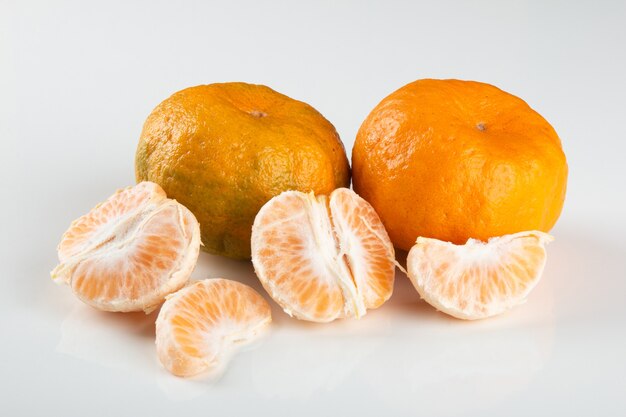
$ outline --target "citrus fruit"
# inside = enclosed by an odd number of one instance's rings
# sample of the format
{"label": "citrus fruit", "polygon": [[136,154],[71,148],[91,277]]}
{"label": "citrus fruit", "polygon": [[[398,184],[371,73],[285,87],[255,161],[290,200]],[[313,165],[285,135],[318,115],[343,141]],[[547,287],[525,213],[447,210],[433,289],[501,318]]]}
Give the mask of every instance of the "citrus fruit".
{"label": "citrus fruit", "polygon": [[351,190],[339,187],[328,196],[294,191],[286,191],[275,197],[262,207],[255,219],[252,231],[252,259],[257,276],[272,298],[290,315],[300,319],[318,322],[328,322],[341,317],[361,317],[370,309],[379,307],[390,297],[393,289],[395,266],[394,249],[385,230],[376,213],[370,205]]}
{"label": "citrus fruit", "polygon": [[238,282],[219,278],[199,281],[169,296],[160,311],[156,323],[156,342],[158,358],[167,370],[178,376],[191,376],[207,371],[219,371],[224,367],[236,347],[256,339],[261,332],[266,329],[271,321],[271,312],[268,303],[253,289]]}
{"label": "citrus fruit", "polygon": [[436,239],[420,237],[408,254],[407,263],[408,276],[422,298],[437,309],[455,317],[463,319],[481,319],[499,314],[523,302],[540,279],[546,260],[545,244],[553,240],[551,236],[539,231],[527,231],[490,239],[486,242],[470,239],[463,245],[457,245]]}
{"label": "citrus fruit", "polygon": [[349,185],[349,166],[343,145],[333,125],[311,106],[283,95],[265,86],[242,83],[223,83],[197,86],[177,92],[156,107],[145,122],[136,153],[136,176],[138,181],[149,180],[160,184],[169,196],[178,200],[192,211],[200,222],[202,240],[206,251],[234,258],[249,258],[251,227],[256,213],[270,198],[286,190],[312,191],[316,193],[329,193],[336,188]]}
{"label": "citrus fruit", "polygon": [[485,240],[491,237],[529,230],[549,231],[558,219],[564,202],[568,169],[559,137],[549,123],[522,100],[491,85],[470,81],[425,79],[413,82],[399,89],[381,101],[365,120],[358,132],[352,154],[354,189],[375,208],[396,247],[409,251],[418,236],[429,237],[461,244],[470,238]]}
{"label": "citrus fruit", "polygon": [[162,189],[155,183],[142,182],[134,186],[120,190],[86,214],[74,221],[64,234],[58,248],[59,265],[50,273],[56,282],[69,284],[77,297],[86,303],[101,310],[126,312],[143,310],[148,313],[162,303],[166,295],[181,288],[187,281],[196,264],[200,245],[200,232],[198,222],[190,211],[174,200],[168,199]]}

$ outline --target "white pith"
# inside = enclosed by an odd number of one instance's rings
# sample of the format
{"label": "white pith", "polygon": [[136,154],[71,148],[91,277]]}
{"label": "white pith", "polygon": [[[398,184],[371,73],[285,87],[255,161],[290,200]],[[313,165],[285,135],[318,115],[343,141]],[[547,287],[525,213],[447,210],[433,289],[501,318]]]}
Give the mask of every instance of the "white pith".
{"label": "white pith", "polygon": [[[362,301],[364,310],[374,307],[368,300],[371,290],[367,280],[369,273],[369,257],[363,245],[362,239],[355,234],[348,222],[348,220],[336,201],[336,193],[334,192],[331,196],[329,205],[334,228],[339,243],[340,253],[345,258],[353,281],[358,291],[358,297]],[[403,271],[403,268],[396,262],[394,248],[384,228],[377,230],[365,219],[361,218],[363,224],[367,229],[385,248],[386,256],[392,263],[391,270],[391,274],[395,276],[395,266],[399,266]],[[383,302],[387,301],[391,296],[391,291],[383,297]],[[352,197],[361,198],[354,193]],[[341,192],[340,188],[335,192]]]}
{"label": "white pith", "polygon": [[344,300],[344,309],[343,316],[348,317],[354,317],[358,318],[366,314],[366,309],[360,289],[357,287],[346,259],[347,247],[345,236],[339,234],[339,230],[335,226],[329,214],[328,202],[326,196],[318,196],[316,199],[312,194],[308,194],[308,200],[310,207],[308,212],[313,228],[317,242],[318,253],[322,255],[326,265],[327,270],[332,273],[332,278],[340,285]]}
{"label": "white pith", "polygon": [[[150,314],[163,300],[166,295],[181,288],[187,281],[195,266],[199,254],[200,238],[200,229],[196,219],[187,209],[175,200],[168,199],[163,195],[155,194],[140,206],[117,219],[112,219],[99,227],[84,245],[80,252],[66,258],[60,257],[62,261],[51,273],[52,278],[56,283],[72,285],[74,272],[81,262],[91,258],[104,258],[130,245],[137,239],[143,228],[152,218],[165,209],[172,207],[176,210],[177,216],[176,224],[180,229],[185,245],[182,254],[166,276],[162,276],[159,280],[161,284],[157,290],[132,300],[124,297],[111,300],[89,299],[82,298],[75,290],[76,295],[84,302],[102,310],[126,312],[133,311],[143,311]],[[189,237],[183,222],[186,217],[191,224],[192,233]],[[72,223],[71,227],[77,223],[79,219]],[[101,207],[101,203],[93,209]]]}
{"label": "white pith", "polygon": [[[538,231],[528,231],[492,238],[485,242],[471,239],[464,245],[458,245],[434,239],[420,237],[409,253],[407,260],[408,276],[422,298],[439,310],[461,319],[479,319],[494,316],[525,302],[528,295],[539,281],[546,263],[545,245],[554,239],[549,235]],[[448,299],[437,291],[437,286],[444,284],[456,285],[458,281],[469,268],[475,268],[486,282],[485,272],[495,269],[503,269],[516,279],[507,265],[512,261],[516,246],[521,244],[520,239],[532,239],[542,251],[542,261],[522,292],[512,293],[511,281],[502,281],[507,285],[506,290],[511,293],[505,297],[492,299],[482,304],[477,300],[475,290],[459,294],[453,299]],[[455,257],[452,270],[443,277],[434,276],[433,272],[442,261],[449,262],[450,258],[442,259],[428,259],[424,252],[426,248],[446,250],[446,255],[453,253]]]}

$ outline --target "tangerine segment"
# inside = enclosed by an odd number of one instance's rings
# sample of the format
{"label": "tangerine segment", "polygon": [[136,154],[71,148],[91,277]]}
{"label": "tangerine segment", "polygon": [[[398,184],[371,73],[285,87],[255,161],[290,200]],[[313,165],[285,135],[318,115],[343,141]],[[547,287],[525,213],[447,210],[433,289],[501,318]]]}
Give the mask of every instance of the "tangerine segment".
{"label": "tangerine segment", "polygon": [[367,309],[376,308],[388,300],[392,293],[395,273],[395,255],[393,246],[381,221],[372,206],[354,192],[344,188],[340,188],[331,193],[330,204],[330,210],[337,235],[340,239],[340,246],[344,255],[347,259],[348,265],[358,289],[360,289],[364,304]]}
{"label": "tangerine segment", "polygon": [[486,243],[470,238],[465,245],[457,245],[436,239],[420,237],[409,253],[407,260],[408,276],[423,299],[439,310],[458,318],[471,320],[494,316],[524,302],[529,293],[539,281],[546,261],[545,245],[554,239],[550,235],[537,231],[527,231],[489,239]]}
{"label": "tangerine segment", "polygon": [[284,192],[267,202],[256,216],[252,230],[252,260],[259,279],[272,298],[291,316],[308,321],[327,322],[343,317],[362,317],[368,308],[376,308],[389,298],[393,289],[395,257],[392,245],[378,217],[370,205],[349,189],[341,188],[332,192],[330,197],[295,191]]}
{"label": "tangerine segment", "polygon": [[197,261],[200,243],[199,224],[191,212],[174,200],[168,199],[162,189],[155,183],[143,182],[137,185],[120,190],[73,223],[63,236],[58,248],[60,264],[52,271],[52,277],[56,282],[69,284],[78,298],[88,304],[105,311],[151,311],[163,301],[166,295],[179,289],[186,283]]}
{"label": "tangerine segment", "polygon": [[225,366],[235,347],[253,340],[271,323],[271,311],[267,302],[253,289],[239,282],[218,278],[199,281],[169,296],[160,311],[156,323],[156,343],[159,360],[170,372],[178,376],[192,376],[208,370],[217,370]]}

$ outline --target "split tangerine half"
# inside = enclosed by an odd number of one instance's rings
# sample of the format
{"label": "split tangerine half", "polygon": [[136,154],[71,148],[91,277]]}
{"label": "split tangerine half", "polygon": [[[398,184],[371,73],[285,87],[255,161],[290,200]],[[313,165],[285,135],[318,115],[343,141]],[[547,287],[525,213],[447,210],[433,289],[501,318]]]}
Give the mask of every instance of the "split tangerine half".
{"label": "split tangerine half", "polygon": [[142,182],[137,185],[120,190],[86,214],[73,222],[63,236],[58,248],[59,265],[51,272],[52,277],[56,282],[69,284],[77,297],[86,303],[101,310],[125,312],[142,310],[148,313],[162,303],[166,295],[179,289],[186,283],[194,268],[199,254],[200,238],[199,225],[193,214],[186,208],[174,200],[168,199],[159,185],[149,182]]}
{"label": "split tangerine half", "polygon": [[290,315],[300,319],[317,322],[327,322],[344,317],[360,317],[366,314],[366,310],[379,307],[392,295],[395,270],[395,260],[394,249],[385,229],[374,209],[364,200],[351,190],[339,187],[328,196],[308,194],[296,191],[286,191],[268,201],[257,214],[252,229],[252,260],[259,279],[272,298]]}
{"label": "split tangerine half", "polygon": [[553,240],[550,235],[537,231],[528,231],[492,238],[486,242],[470,239],[463,245],[457,245],[435,239],[420,237],[410,251],[407,260],[408,276],[423,299],[439,310],[458,318],[471,320],[484,318],[496,315],[524,302],[529,293],[539,281],[546,261],[545,244]]}
{"label": "split tangerine half", "polygon": [[271,321],[271,312],[269,304],[253,289],[239,282],[218,278],[199,281],[169,296],[160,311],[156,323],[156,337],[157,353],[160,361],[170,372],[178,376],[191,376],[206,371],[219,371],[225,366],[235,347],[255,340],[267,327]]}

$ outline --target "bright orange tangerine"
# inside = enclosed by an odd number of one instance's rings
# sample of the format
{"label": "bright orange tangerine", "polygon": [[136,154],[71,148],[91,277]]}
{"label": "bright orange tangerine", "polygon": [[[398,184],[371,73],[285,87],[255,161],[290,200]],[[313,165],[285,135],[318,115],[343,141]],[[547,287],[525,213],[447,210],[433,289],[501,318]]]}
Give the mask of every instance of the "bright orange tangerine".
{"label": "bright orange tangerine", "polygon": [[408,251],[418,236],[433,238],[463,244],[470,238],[482,240],[528,230],[549,231],[558,219],[565,199],[568,169],[559,137],[551,125],[524,101],[491,85],[469,81],[424,79],[407,84],[381,101],[365,120],[359,130],[352,152],[353,189],[371,204],[380,216],[395,246]]}

